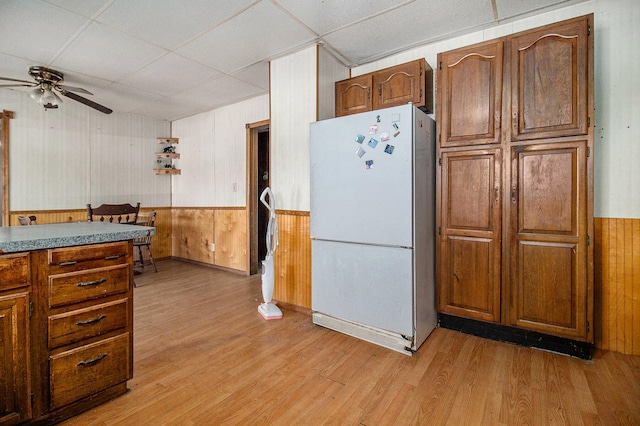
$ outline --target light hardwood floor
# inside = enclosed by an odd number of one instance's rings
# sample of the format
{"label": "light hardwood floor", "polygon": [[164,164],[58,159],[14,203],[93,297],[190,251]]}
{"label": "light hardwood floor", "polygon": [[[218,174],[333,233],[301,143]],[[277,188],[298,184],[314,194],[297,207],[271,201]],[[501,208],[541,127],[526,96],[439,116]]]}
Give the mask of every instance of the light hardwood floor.
{"label": "light hardwood floor", "polygon": [[136,277],[137,287],[134,292],[134,375],[127,394],[69,420],[63,425],[304,425],[414,425],[473,425],[583,425],[640,425],[640,358],[601,350],[589,361],[487,340],[444,329],[436,329],[414,356],[410,357],[313,325],[307,314],[285,310],[283,320],[265,321],[256,310],[261,301],[260,276],[248,277],[182,262],[171,260],[158,262],[158,273],[148,271]]}

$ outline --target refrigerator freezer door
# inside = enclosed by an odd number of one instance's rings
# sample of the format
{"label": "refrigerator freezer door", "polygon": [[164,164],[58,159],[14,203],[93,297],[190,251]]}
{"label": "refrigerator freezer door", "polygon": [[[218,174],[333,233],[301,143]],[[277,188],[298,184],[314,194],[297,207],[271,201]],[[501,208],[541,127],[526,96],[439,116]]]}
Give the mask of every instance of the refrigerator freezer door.
{"label": "refrigerator freezer door", "polygon": [[371,326],[409,336],[413,336],[414,323],[413,314],[413,284],[412,249],[312,240],[313,257],[312,310],[342,319]]}
{"label": "refrigerator freezer door", "polygon": [[409,105],[392,108],[311,123],[310,131],[311,185],[311,237],[318,239],[407,247],[413,247],[413,123],[414,107]]}

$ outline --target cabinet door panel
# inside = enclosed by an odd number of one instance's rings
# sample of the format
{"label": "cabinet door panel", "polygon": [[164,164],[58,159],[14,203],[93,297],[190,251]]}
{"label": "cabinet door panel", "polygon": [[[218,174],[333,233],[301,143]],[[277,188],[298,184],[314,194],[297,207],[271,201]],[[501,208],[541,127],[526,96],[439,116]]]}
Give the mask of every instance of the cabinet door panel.
{"label": "cabinet door panel", "polygon": [[371,110],[372,106],[371,92],[372,88],[372,75],[368,74],[335,83],[335,103],[336,101],[335,113],[336,117],[363,112]]}
{"label": "cabinet door panel", "polygon": [[510,40],[511,64],[512,119],[512,141],[572,135],[581,135],[587,133],[588,47],[588,18],[581,18],[563,24],[545,28],[515,36]]}
{"label": "cabinet door panel", "polygon": [[378,109],[410,103],[420,106],[424,106],[425,86],[425,80],[424,71],[421,65],[421,61],[415,61],[386,69],[373,73],[373,86],[377,92],[373,99],[373,109]]}
{"label": "cabinet door panel", "polygon": [[502,96],[502,82],[503,42],[499,41],[445,53],[438,56],[441,67],[438,83],[441,100],[441,111],[437,121],[441,123],[441,147],[500,143]]}
{"label": "cabinet door panel", "polygon": [[512,325],[579,340],[588,340],[588,294],[587,273],[588,261],[587,238],[587,141],[529,145],[512,151],[512,201],[511,211],[512,253],[512,287],[510,317]]}
{"label": "cabinet door panel", "polygon": [[438,302],[439,311],[495,322],[500,321],[501,208],[500,204],[501,182],[501,150],[493,150],[446,152],[442,153],[441,198],[441,233],[439,261],[440,284]]}
{"label": "cabinet door panel", "polygon": [[0,298],[0,424],[16,424],[31,418],[31,402],[29,378],[29,333],[27,308],[28,310],[28,293],[21,293]]}

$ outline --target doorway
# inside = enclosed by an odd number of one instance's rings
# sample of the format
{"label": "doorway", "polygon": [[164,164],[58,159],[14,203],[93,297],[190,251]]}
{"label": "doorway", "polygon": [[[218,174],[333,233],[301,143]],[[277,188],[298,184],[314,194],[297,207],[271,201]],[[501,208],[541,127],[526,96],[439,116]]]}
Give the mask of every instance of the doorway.
{"label": "doorway", "polygon": [[247,124],[247,199],[246,203],[247,209],[247,254],[247,273],[251,275],[259,273],[260,261],[264,259],[267,253],[266,238],[266,233],[269,216],[269,211],[259,200],[262,191],[270,185],[270,145],[269,120]]}

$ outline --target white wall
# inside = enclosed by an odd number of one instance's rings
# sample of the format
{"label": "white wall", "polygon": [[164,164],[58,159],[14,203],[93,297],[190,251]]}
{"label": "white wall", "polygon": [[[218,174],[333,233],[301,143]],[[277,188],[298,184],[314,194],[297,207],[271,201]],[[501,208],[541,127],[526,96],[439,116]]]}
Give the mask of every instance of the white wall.
{"label": "white wall", "polygon": [[0,107],[15,112],[14,118],[10,120],[10,209],[14,211],[82,209],[89,203],[96,205],[104,203],[141,202],[142,206],[162,207],[170,205],[170,188],[168,182],[153,175],[153,169],[155,162],[156,138],[168,136],[170,127],[168,122],[133,114],[114,113],[106,115],[71,100],[66,100],[59,109],[46,111],[25,93],[11,90],[0,90]]}
{"label": "white wall", "polygon": [[594,139],[595,147],[594,216],[614,218],[640,218],[640,117],[640,0],[593,0],[466,35],[424,46],[352,69],[353,76],[424,57],[435,70],[438,53],[582,15],[594,13],[594,28],[595,102],[595,130]]}
{"label": "white wall", "polygon": [[271,119],[270,143],[271,147],[271,185],[278,209],[310,211],[310,205],[309,123],[316,121],[317,99],[316,95],[317,85],[317,60],[316,47],[314,46],[288,56],[272,61],[270,71]]}
{"label": "white wall", "polygon": [[269,119],[269,95],[264,95],[231,105],[172,122],[172,137],[180,138],[176,151],[181,154],[181,158],[175,161],[176,167],[181,169],[181,175],[165,176],[172,181],[172,206],[177,207],[233,207],[246,205],[246,124]]}

